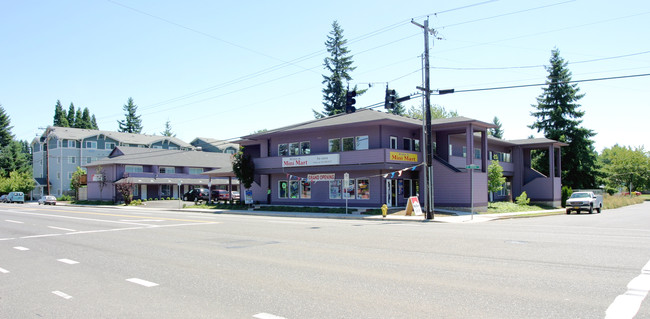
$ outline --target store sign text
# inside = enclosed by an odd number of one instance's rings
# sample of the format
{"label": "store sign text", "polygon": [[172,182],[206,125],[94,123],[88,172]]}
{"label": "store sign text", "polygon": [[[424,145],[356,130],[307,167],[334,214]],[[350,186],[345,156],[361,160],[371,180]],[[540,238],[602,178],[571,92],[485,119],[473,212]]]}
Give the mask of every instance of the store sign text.
{"label": "store sign text", "polygon": [[339,158],[339,154],[330,154],[328,155],[316,155],[308,156],[288,157],[282,158],[282,167],[296,167],[313,166],[334,165],[338,165],[340,161]]}
{"label": "store sign text", "polygon": [[395,161],[417,162],[418,162],[418,154],[407,153],[399,152],[390,152],[390,160]]}

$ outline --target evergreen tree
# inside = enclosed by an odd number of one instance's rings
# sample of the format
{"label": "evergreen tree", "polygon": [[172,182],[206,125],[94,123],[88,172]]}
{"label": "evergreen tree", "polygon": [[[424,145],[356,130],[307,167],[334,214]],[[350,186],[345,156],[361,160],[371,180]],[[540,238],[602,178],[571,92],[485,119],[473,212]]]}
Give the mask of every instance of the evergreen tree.
{"label": "evergreen tree", "polygon": [[330,74],[329,76],[323,75],[323,83],[326,87],[322,90],[323,94],[323,104],[324,108],[323,112],[314,111],[315,118],[320,118],[345,112],[347,90],[344,87],[344,83],[348,83],[353,79],[348,73],[357,68],[352,66],[352,56],[348,54],[351,52],[346,48],[347,41],[343,36],[343,31],[337,21],[332,22],[332,30],[328,36],[325,44],[330,56],[325,58],[324,63],[324,67]]}
{"label": "evergreen tree", "polygon": [[584,112],[577,109],[581,106],[577,103],[585,94],[580,94],[577,84],[570,84],[572,74],[567,67],[568,63],[560,56],[559,50],[553,49],[550,61],[550,66],[545,69],[549,72],[546,83],[547,87],[543,88],[543,92],[537,99],[537,105],[532,105],[536,110],[530,114],[537,120],[529,127],[543,133],[546,138],[566,143],[570,145],[561,149],[563,183],[574,188],[591,188],[596,187],[597,169],[596,154],[591,137],[595,136],[594,132],[580,126]]}
{"label": "evergreen tree", "polygon": [[498,127],[494,128],[488,130],[488,134],[489,134],[494,137],[499,139],[503,139],[503,133],[502,124],[498,118],[498,117],[495,116],[492,123]]}
{"label": "evergreen tree", "polygon": [[119,127],[118,131],[121,132],[133,133],[140,134],[142,130],[141,120],[139,115],[136,115],[137,107],[133,102],[133,100],[130,96],[127,102],[123,107],[124,112],[125,110],[125,120],[121,121],[118,121]]}
{"label": "evergreen tree", "polygon": [[67,113],[67,117],[68,127],[75,127],[75,108],[72,102],[71,102]]}
{"label": "evergreen tree", "polygon": [[3,177],[8,177],[10,173],[15,171],[20,173],[27,172],[31,172],[31,164],[28,157],[24,151],[22,142],[12,140],[9,144],[3,147],[0,151],[0,175]]}
{"label": "evergreen tree", "polygon": [[57,100],[55,107],[55,111],[54,115],[53,126],[60,127],[67,127],[69,126],[68,121],[66,116],[66,112],[63,108],[61,104],[60,100]]}
{"label": "evergreen tree", "polygon": [[[402,115],[402,116],[407,114],[406,110],[402,103],[403,102],[398,102],[396,101],[393,108],[387,113],[389,113],[397,115]],[[395,96],[396,100],[400,98],[399,94],[396,91]]]}
{"label": "evergreen tree", "polygon": [[82,111],[79,107],[79,109],[77,109],[75,113],[75,117],[74,126],[71,127],[78,128],[84,128],[83,125],[84,127]]}
{"label": "evergreen tree", "polygon": [[95,130],[99,130],[99,129],[96,119],[95,115],[93,114],[91,117],[91,129]]}
{"label": "evergreen tree", "polygon": [[0,147],[4,147],[10,144],[13,140],[13,136],[11,132],[12,128],[10,118],[6,113],[4,108],[0,104]]}
{"label": "evergreen tree", "polygon": [[75,124],[77,128],[86,129],[92,129],[92,125],[91,120],[89,109],[87,107],[85,108],[84,109],[82,113],[80,109],[76,112],[81,113],[81,117],[77,119]]}
{"label": "evergreen tree", "polygon": [[162,132],[160,133],[164,136],[170,137],[174,137],[177,135],[172,132],[171,127],[170,120],[167,120],[165,124],[165,130]]}

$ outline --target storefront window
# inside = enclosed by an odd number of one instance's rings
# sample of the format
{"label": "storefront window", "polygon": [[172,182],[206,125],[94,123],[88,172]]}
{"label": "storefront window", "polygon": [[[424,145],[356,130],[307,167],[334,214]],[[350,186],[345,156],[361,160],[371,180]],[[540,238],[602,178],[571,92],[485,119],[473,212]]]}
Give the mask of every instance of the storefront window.
{"label": "storefront window", "polygon": [[355,199],[355,180],[350,178],[348,187],[344,190],[344,198],[351,199]]}
{"label": "storefront window", "polygon": [[304,199],[310,199],[311,197],[311,183],[308,181],[301,181],[301,193],[300,197]]}
{"label": "storefront window", "polygon": [[289,155],[288,144],[279,144],[278,147],[278,155],[281,156],[285,156]]}
{"label": "storefront window", "polygon": [[358,150],[367,150],[369,147],[369,140],[368,136],[357,136],[356,138],[356,142],[355,149]]}
{"label": "storefront window", "polygon": [[310,154],[310,142],[308,141],[304,142],[301,142],[300,145],[301,150],[301,154],[308,155]]}
{"label": "storefront window", "polygon": [[279,190],[278,194],[279,198],[287,198],[288,190],[288,182],[286,181],[279,181]]}
{"label": "storefront window", "polygon": [[329,181],[329,199],[341,199],[341,189],[342,181],[340,180]]}
{"label": "storefront window", "polygon": [[162,197],[170,197],[172,194],[172,185],[161,185],[161,193]]}
{"label": "storefront window", "polygon": [[299,191],[299,181],[289,181],[289,198],[296,199],[298,199],[300,194]]}
{"label": "storefront window", "polygon": [[336,138],[338,139],[329,139],[328,142],[328,151],[331,152],[340,152],[341,150],[340,139]]}
{"label": "storefront window", "polygon": [[350,151],[354,150],[354,139],[353,137],[350,137],[346,138],[342,138],[343,142],[343,151]]}
{"label": "storefront window", "polygon": [[290,143],[289,146],[289,155],[291,156],[296,155],[300,155],[300,143],[298,142],[294,142],[296,143]]}
{"label": "storefront window", "polygon": [[357,182],[357,193],[358,199],[370,199],[369,180],[367,179],[358,179]]}

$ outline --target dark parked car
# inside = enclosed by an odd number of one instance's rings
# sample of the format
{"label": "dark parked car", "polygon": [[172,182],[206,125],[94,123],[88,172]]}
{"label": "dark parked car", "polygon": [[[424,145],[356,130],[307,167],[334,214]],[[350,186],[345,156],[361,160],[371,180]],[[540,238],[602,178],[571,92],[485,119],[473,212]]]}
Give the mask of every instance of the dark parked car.
{"label": "dark parked car", "polygon": [[183,195],[183,200],[186,201],[207,201],[209,196],[209,192],[207,189],[203,188],[197,188],[191,190]]}

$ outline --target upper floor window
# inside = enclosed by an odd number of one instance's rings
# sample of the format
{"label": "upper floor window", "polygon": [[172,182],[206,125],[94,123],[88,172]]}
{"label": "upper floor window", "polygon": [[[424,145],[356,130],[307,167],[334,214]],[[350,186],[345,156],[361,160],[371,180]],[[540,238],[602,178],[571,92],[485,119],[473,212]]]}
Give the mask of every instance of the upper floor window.
{"label": "upper floor window", "polygon": [[159,167],[159,173],[166,174],[171,174],[175,173],[175,167]]}
{"label": "upper floor window", "polygon": [[169,146],[169,148],[167,149],[172,150],[178,150],[178,147],[174,146]]}
{"label": "upper floor window", "polygon": [[289,143],[289,155],[300,155],[300,144],[299,142],[295,142],[293,143]]}
{"label": "upper floor window", "polygon": [[311,153],[310,141],[305,141],[300,143],[301,154],[303,154],[307,155]]}
{"label": "upper floor window", "polygon": [[475,148],[474,151],[474,156],[476,159],[480,159],[481,157],[481,149],[479,149]]}
{"label": "upper floor window", "polygon": [[203,168],[189,168],[189,174],[197,175],[203,173]]}
{"label": "upper floor window", "polygon": [[279,144],[278,147],[278,156],[288,156],[303,155],[307,155],[311,153],[311,147],[309,141],[304,141],[302,142],[295,142]]}
{"label": "upper floor window", "polygon": [[420,140],[418,139],[413,139],[412,142],[412,151],[420,151]]}
{"label": "upper floor window", "polygon": [[343,151],[350,151],[354,150],[354,146],[355,146],[353,137],[345,137],[347,138],[342,138],[342,141]]}
{"label": "upper floor window", "polygon": [[67,146],[65,147],[70,148],[76,148],[76,141],[74,140],[67,140]]}
{"label": "upper floor window", "polygon": [[396,136],[390,136],[390,148],[393,149],[398,149],[398,140]]}
{"label": "upper floor window", "polygon": [[369,149],[369,137],[367,136],[357,136],[355,139],[356,143],[355,144],[355,149],[358,150],[365,150]]}
{"label": "upper floor window", "polygon": [[463,152],[462,157],[466,158],[467,156],[467,147],[465,146],[463,146]]}
{"label": "upper floor window", "polygon": [[106,142],[104,146],[105,149],[107,149],[111,150],[115,148],[116,146],[116,144],[112,142]]}
{"label": "upper floor window", "polygon": [[131,165],[126,165],[125,168],[125,172],[128,173],[139,173],[143,172],[143,166]]}
{"label": "upper floor window", "polygon": [[97,142],[95,141],[86,141],[85,144],[85,148],[90,149],[97,149]]}
{"label": "upper floor window", "polygon": [[412,150],[412,140],[409,138],[403,138],[403,146],[404,150]]}
{"label": "upper floor window", "polygon": [[162,149],[164,148],[160,145],[153,145],[152,148],[155,149]]}
{"label": "upper floor window", "polygon": [[71,164],[75,164],[76,162],[76,158],[74,156],[70,156],[69,158],[68,156],[68,163]]}
{"label": "upper floor window", "polygon": [[338,138],[334,139],[329,139],[328,142],[328,152],[340,152],[341,150],[341,140]]}

